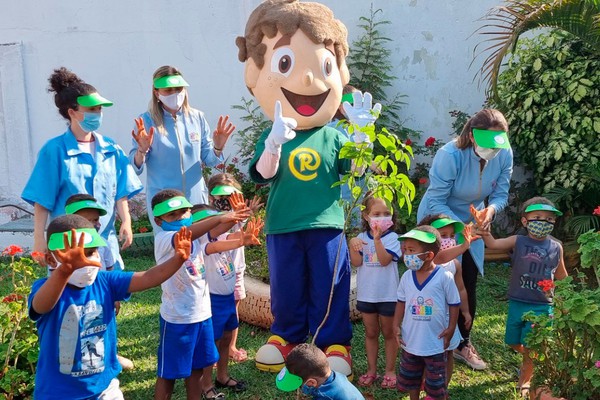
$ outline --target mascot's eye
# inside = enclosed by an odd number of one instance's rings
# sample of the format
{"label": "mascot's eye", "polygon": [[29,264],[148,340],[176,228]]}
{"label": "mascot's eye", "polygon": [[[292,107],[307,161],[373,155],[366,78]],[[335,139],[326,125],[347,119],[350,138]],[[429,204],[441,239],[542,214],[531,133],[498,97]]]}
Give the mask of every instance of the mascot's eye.
{"label": "mascot's eye", "polygon": [[322,62],[322,70],[324,77],[328,77],[332,75],[333,67],[335,60],[334,56],[332,54],[328,53],[323,57]]}
{"label": "mascot's eye", "polygon": [[290,48],[286,47],[281,47],[276,49],[272,57],[271,62],[271,71],[281,74],[285,76],[289,76],[294,66],[294,53]]}

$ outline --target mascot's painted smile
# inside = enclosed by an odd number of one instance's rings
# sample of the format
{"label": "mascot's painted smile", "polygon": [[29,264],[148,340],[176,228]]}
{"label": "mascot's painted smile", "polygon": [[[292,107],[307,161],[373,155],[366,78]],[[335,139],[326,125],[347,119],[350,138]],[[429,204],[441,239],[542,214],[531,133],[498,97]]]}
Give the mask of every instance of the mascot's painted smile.
{"label": "mascot's painted smile", "polygon": [[294,93],[282,87],[281,90],[286,98],[290,104],[300,115],[305,116],[311,116],[315,114],[320,108],[329,94],[330,89],[323,93],[318,95],[302,95]]}

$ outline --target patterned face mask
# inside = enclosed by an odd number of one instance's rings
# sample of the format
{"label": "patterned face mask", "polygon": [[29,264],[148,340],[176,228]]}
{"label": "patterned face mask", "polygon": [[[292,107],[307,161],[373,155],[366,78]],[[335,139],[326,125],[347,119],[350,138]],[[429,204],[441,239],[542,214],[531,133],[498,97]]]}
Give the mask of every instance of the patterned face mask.
{"label": "patterned face mask", "polygon": [[453,238],[443,238],[441,241],[441,250],[445,250],[456,246],[457,244],[455,239]]}
{"label": "patterned face mask", "polygon": [[227,197],[219,197],[214,200],[213,204],[216,209],[220,211],[229,211],[232,209],[228,199]]}
{"label": "patterned face mask", "polygon": [[553,223],[543,220],[528,220],[527,229],[530,235],[536,238],[543,238],[549,235],[552,231],[554,227]]}
{"label": "patterned face mask", "polygon": [[427,253],[425,252],[421,253],[415,254],[405,254],[403,258],[405,264],[407,268],[413,271],[417,271],[421,269],[424,263],[424,260],[423,260],[418,256]]}

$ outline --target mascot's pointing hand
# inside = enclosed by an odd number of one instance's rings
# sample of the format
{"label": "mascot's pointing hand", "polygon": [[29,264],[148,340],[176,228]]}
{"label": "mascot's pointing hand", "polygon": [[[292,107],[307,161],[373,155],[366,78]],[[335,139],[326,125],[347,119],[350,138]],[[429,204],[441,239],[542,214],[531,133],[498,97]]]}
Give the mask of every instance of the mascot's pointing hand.
{"label": "mascot's pointing hand", "polygon": [[[364,94],[358,91],[353,93],[353,106],[348,102],[343,102],[343,108],[348,119],[352,124],[356,124],[361,128],[375,122],[379,116],[381,111],[381,103],[376,103],[373,107],[372,102],[372,95],[366,91]],[[364,140],[356,141],[357,143],[364,142],[366,135],[357,132],[356,136],[360,136]]]}
{"label": "mascot's pointing hand", "polygon": [[278,154],[281,146],[285,143],[295,138],[296,134],[294,130],[297,126],[297,122],[294,118],[283,117],[281,104],[278,99],[275,104],[274,119],[273,125],[270,133],[265,143],[266,149],[273,154]]}

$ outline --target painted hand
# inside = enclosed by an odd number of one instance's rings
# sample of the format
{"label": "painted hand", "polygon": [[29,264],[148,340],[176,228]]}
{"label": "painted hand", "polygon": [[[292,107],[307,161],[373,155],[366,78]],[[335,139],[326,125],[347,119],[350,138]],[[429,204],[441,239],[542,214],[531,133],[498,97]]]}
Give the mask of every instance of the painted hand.
{"label": "painted hand", "polygon": [[192,234],[190,229],[183,227],[174,235],[174,246],[175,254],[181,258],[181,259],[186,260],[190,257],[191,253],[192,243]]}
{"label": "painted hand", "polygon": [[63,237],[63,241],[65,248],[64,250],[56,250],[56,255],[61,264],[60,268],[63,272],[71,274],[75,270],[88,266],[92,266],[101,267],[101,262],[89,260],[85,255],[84,250],[84,246],[85,234],[79,234],[79,241],[77,241],[77,234],[75,229],[71,229],[71,243],[69,243],[69,233],[65,232]]}
{"label": "painted hand", "polygon": [[147,153],[150,149],[152,145],[153,141],[154,131],[154,127],[151,127],[149,133],[146,132],[144,124],[142,117],[138,117],[140,118],[135,119],[137,134],[132,129],[132,136],[138,145],[138,150],[142,153]]}
{"label": "painted hand", "polygon": [[244,209],[247,207],[246,204],[244,197],[242,193],[234,192],[228,198],[228,200],[232,208],[232,210],[236,211]]}
{"label": "painted hand", "polygon": [[234,131],[236,127],[231,123],[229,121],[229,117],[228,115],[224,117],[220,115],[217,125],[217,127],[213,133],[213,140],[214,146],[218,149],[223,149],[226,143],[230,136]]}

